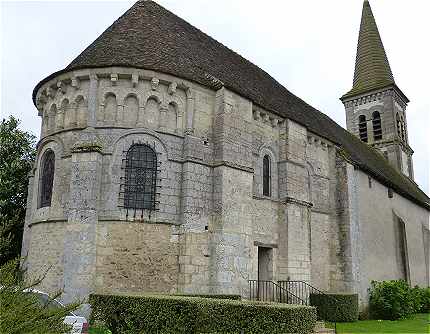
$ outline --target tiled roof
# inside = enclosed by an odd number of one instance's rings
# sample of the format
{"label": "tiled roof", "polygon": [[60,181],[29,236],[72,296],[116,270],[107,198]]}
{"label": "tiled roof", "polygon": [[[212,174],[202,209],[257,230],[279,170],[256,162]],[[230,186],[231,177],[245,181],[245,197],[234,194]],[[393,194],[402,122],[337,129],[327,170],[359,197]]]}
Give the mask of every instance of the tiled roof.
{"label": "tiled roof", "polygon": [[368,92],[372,90],[383,88],[395,84],[394,79],[376,23],[369,2],[366,0],[363,4],[362,16],[361,21],[357,50],[354,77],[353,84],[353,88],[341,98],[341,99]]}
{"label": "tiled roof", "polygon": [[148,69],[170,74],[190,80],[215,89],[220,87],[213,82],[223,83],[225,87],[251,100],[256,104],[268,110],[306,126],[309,130],[341,146],[354,164],[373,176],[380,181],[421,206],[429,207],[430,200],[413,182],[390,166],[383,156],[348,132],[331,119],[291,93],[266,72],[156,3],[152,1],[139,1],[114,23],[63,70],[55,73],[41,81],[34,90],[33,100],[38,89],[43,83],[61,73],[78,69],[101,67],[119,66]]}

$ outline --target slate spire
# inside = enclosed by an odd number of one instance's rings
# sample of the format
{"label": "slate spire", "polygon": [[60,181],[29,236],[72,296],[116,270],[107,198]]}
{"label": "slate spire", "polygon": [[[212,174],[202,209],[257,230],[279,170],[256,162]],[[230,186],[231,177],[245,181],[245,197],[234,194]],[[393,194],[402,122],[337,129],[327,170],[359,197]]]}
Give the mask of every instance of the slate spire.
{"label": "slate spire", "polygon": [[349,97],[388,86],[395,83],[394,79],[385,50],[383,45],[373,13],[368,0],[365,0],[363,4],[362,16],[358,41],[356,60],[353,84],[353,88],[341,98]]}

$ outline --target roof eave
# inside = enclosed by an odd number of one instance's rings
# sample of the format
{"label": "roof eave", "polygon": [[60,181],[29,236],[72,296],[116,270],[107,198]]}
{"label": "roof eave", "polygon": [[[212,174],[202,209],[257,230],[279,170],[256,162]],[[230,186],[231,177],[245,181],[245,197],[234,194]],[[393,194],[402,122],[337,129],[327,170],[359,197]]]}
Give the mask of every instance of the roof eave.
{"label": "roof eave", "polygon": [[352,89],[348,92],[339,98],[342,102],[353,99],[355,97],[357,97],[368,94],[375,91],[379,90],[383,90],[389,88],[394,88],[399,94],[407,105],[410,101],[400,88],[395,84],[397,83],[391,83],[389,84],[381,85],[380,87],[376,86],[377,87],[366,89],[354,91],[356,90]]}

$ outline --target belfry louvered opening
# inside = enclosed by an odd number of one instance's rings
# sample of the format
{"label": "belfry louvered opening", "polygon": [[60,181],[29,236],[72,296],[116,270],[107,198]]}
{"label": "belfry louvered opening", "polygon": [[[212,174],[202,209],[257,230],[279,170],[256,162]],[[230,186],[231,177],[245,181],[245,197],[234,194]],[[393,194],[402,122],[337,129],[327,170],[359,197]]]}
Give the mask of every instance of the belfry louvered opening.
{"label": "belfry louvered opening", "polygon": [[160,163],[157,156],[155,149],[148,144],[137,143],[132,145],[126,154],[126,158],[123,162],[123,169],[125,169],[125,174],[121,186],[120,197],[123,203],[123,207],[127,210],[127,217],[130,209],[135,218],[136,214],[139,209],[143,218],[143,210],[155,211],[158,203],[156,199],[157,194],[157,177],[159,173],[159,167]]}
{"label": "belfry louvered opening", "polygon": [[366,118],[364,115],[360,115],[359,118],[358,129],[359,127],[359,137],[363,142],[367,142],[368,141],[367,124]]}
{"label": "belfry louvered opening", "polygon": [[381,117],[379,112],[375,111],[373,114],[373,121],[372,119],[373,126],[373,130],[374,140],[381,140],[382,138],[382,128]]}

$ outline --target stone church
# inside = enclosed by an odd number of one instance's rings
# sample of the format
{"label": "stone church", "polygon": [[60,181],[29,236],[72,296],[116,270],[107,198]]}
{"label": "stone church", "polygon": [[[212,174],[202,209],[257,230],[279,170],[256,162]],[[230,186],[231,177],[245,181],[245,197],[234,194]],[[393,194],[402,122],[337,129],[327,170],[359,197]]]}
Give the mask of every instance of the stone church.
{"label": "stone church", "polygon": [[65,303],[92,293],[229,293],[249,296],[250,280],[281,281],[303,281],[323,291],[358,292],[364,306],[371,280],[404,279],[414,285],[429,286],[429,224],[430,200],[414,181],[412,154],[408,139],[406,108],[409,100],[396,84],[368,1],[364,1],[352,89],[340,98],[346,110],[347,130],[299,98],[258,67],[153,1],[137,2],[65,68],[43,79],[34,89],[33,100],[42,121],[41,136],[37,146],[37,159],[30,179],[23,249],[30,275],[49,269],[41,289],[50,292],[62,289]]}

